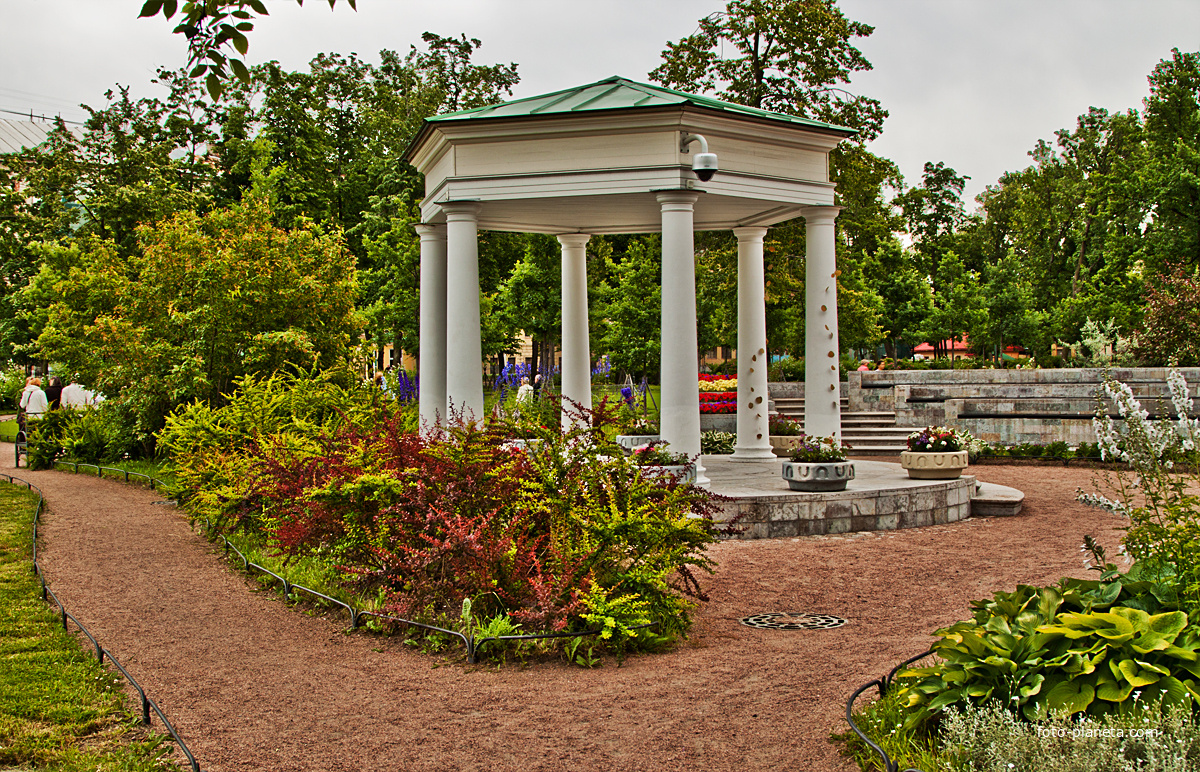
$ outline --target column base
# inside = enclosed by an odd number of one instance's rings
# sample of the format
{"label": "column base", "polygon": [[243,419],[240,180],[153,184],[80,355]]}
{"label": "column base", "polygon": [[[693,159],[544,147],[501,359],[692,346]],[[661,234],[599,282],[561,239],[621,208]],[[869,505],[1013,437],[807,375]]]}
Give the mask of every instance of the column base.
{"label": "column base", "polygon": [[699,487],[706,489],[709,489],[712,481],[705,473],[706,470],[698,457],[695,463],[696,477],[694,484]]}
{"label": "column base", "polygon": [[730,461],[739,462],[748,462],[779,461],[780,459],[771,447],[762,448],[758,447],[745,448],[741,447],[735,447],[734,453],[729,458]]}

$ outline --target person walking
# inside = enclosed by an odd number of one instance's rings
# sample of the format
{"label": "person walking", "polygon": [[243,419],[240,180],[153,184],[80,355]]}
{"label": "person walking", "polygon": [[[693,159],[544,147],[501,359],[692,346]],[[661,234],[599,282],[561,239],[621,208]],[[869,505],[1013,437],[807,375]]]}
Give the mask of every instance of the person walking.
{"label": "person walking", "polygon": [[42,381],[40,377],[30,378],[20,401],[22,419],[20,428],[25,429],[29,420],[39,421],[48,409],[48,403],[46,394],[41,387]]}
{"label": "person walking", "polygon": [[64,388],[62,381],[58,376],[51,376],[49,380],[47,388],[45,390],[49,410],[54,410],[60,407],[61,394]]}
{"label": "person walking", "polygon": [[59,402],[61,408],[82,409],[92,405],[92,398],[89,392],[74,380],[62,389]]}

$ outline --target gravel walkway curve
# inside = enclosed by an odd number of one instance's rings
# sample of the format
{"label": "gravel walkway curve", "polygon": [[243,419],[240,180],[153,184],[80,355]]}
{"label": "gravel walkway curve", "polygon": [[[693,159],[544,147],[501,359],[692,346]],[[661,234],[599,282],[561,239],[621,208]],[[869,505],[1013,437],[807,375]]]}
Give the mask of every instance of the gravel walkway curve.
{"label": "gravel walkway curve", "polygon": [[[1074,503],[1075,486],[1090,487],[1092,471],[1046,467],[975,467],[978,478],[1023,489],[1027,496],[1023,515],[889,533],[724,543],[713,548],[720,570],[705,582],[713,599],[700,610],[693,637],[673,651],[588,670],[552,663],[493,667],[447,664],[406,649],[397,641],[346,631],[345,617],[315,618],[286,607],[276,593],[259,591],[225,564],[219,553],[154,492],[91,476],[11,469],[12,445],[0,445],[0,468],[40,485],[47,499],[42,560],[48,581],[64,602],[133,673],[176,725],[206,772],[320,770],[851,770],[826,740],[830,731],[844,731],[843,704],[854,688],[928,646],[931,631],[967,615],[968,601],[1017,584],[1052,582],[1064,574],[1084,576],[1078,546],[1087,532],[1115,551],[1120,520]],[[751,629],[737,624],[740,617],[770,611],[805,611],[846,616],[851,623],[834,630],[788,632]]]}

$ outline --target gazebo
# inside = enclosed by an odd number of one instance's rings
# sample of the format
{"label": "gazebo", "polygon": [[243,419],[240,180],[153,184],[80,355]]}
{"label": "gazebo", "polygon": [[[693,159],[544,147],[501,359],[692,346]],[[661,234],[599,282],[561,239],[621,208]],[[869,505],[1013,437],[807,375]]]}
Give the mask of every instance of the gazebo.
{"label": "gazebo", "polygon": [[[422,423],[433,426],[455,410],[481,417],[484,406],[478,284],[478,229],[555,234],[562,245],[562,396],[591,407],[585,248],[592,235],[662,232],[661,436],[673,451],[699,456],[700,438],[693,230],[733,230],[738,242],[738,395],[735,461],[774,459],[769,443],[763,242],[768,226],[802,215],[806,221],[806,434],[840,436],[837,305],[834,222],[839,210],[828,174],[828,152],[853,130],[613,77],[592,84],[427,119],[405,156],[425,176],[426,194],[421,206],[419,409]],[[698,167],[720,160],[715,174],[693,172],[693,149],[717,154],[697,161]],[[703,467],[697,469],[699,484],[707,482]]]}

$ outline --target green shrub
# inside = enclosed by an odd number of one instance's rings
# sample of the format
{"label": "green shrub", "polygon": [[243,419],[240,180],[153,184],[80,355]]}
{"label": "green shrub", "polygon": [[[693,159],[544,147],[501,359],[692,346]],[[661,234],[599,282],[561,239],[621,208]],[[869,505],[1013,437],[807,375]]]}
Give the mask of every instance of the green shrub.
{"label": "green shrub", "polygon": [[1200,696],[1200,630],[1189,625],[1174,584],[1145,576],[1137,565],[1122,577],[1108,564],[1102,580],[1063,579],[1057,587],[1019,586],[1014,593],[997,592],[991,600],[973,602],[974,619],[938,631],[933,650],[940,661],[928,667],[907,669],[899,675],[905,682],[901,692],[910,710],[909,726],[917,726],[947,708],[996,700],[1032,721],[1056,712],[1102,715],[1126,709],[1137,693],[1144,704],[1190,707]]}
{"label": "green shrub", "polygon": [[45,469],[52,468],[55,461],[63,455],[63,439],[70,416],[66,410],[52,410],[45,413],[40,419],[27,421],[27,462],[30,469]]}
{"label": "green shrub", "polygon": [[6,410],[18,410],[20,398],[25,386],[26,375],[23,367],[11,366],[0,372],[0,402]]}
{"label": "green shrub", "polygon": [[1200,486],[1200,465],[1196,462],[1200,436],[1200,421],[1188,417],[1192,402],[1186,381],[1178,370],[1171,369],[1167,378],[1171,403],[1178,418],[1151,420],[1127,385],[1106,379],[1104,390],[1124,420],[1118,424],[1099,401],[1093,424],[1103,460],[1124,462],[1127,466],[1103,475],[1103,494],[1079,493],[1080,500],[1129,517],[1129,524],[1122,542],[1127,552],[1147,572],[1177,582],[1188,615],[1200,615],[1200,497],[1195,493]]}
{"label": "green shrub", "polygon": [[1084,719],[1058,714],[1030,724],[996,702],[991,702],[979,707],[970,706],[949,711],[941,727],[942,758],[953,760],[955,768],[983,772],[1189,772],[1200,767],[1200,731],[1192,711],[1179,709],[1160,711],[1143,702],[1129,712]]}
{"label": "green shrub", "polygon": [[[462,603],[471,602],[472,623],[528,632],[599,629],[598,647],[621,653],[627,646],[654,647],[688,630],[693,599],[701,595],[692,571],[711,568],[704,548],[714,540],[711,494],[640,467],[609,440],[614,416],[605,403],[564,436],[558,425],[530,427],[541,444],[527,451],[509,446],[511,425],[456,424],[439,436],[406,433],[403,414],[362,408],[363,396],[327,390],[311,381],[263,383],[242,392],[221,410],[195,407],[171,419],[163,445],[174,449],[190,512],[210,518],[221,530],[246,534],[288,561],[311,561],[328,567],[346,588],[397,615],[446,626],[462,624]],[[287,415],[289,406],[315,414],[313,421]],[[324,394],[321,400],[287,394],[290,389]],[[250,433],[248,419],[259,416],[262,433]],[[636,629],[653,621],[655,630]]]}
{"label": "green shrub", "polygon": [[736,435],[730,432],[712,431],[706,431],[701,434],[701,454],[725,455],[733,453],[736,441]]}
{"label": "green shrub", "polygon": [[1066,442],[1062,441],[1054,441],[1045,446],[1042,455],[1047,458],[1060,459],[1064,459],[1068,457],[1070,449]]}

